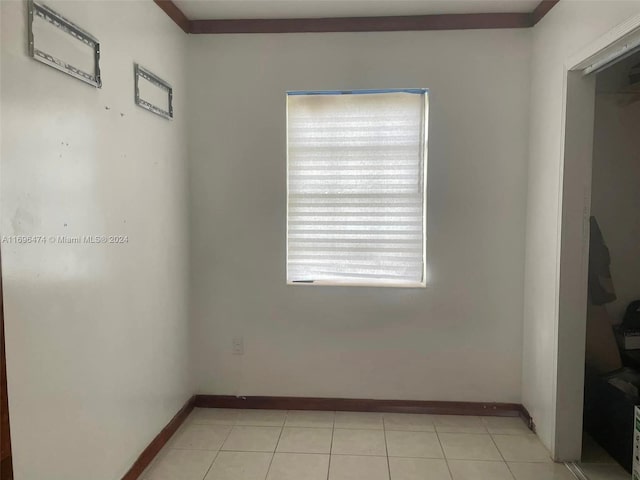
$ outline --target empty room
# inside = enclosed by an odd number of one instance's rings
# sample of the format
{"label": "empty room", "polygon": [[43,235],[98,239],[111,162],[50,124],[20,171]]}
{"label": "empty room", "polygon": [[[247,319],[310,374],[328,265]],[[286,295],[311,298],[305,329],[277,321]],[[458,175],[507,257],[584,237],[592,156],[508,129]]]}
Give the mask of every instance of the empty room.
{"label": "empty room", "polygon": [[640,0],[0,0],[0,118],[1,480],[615,480],[640,478],[640,202],[640,114]]}

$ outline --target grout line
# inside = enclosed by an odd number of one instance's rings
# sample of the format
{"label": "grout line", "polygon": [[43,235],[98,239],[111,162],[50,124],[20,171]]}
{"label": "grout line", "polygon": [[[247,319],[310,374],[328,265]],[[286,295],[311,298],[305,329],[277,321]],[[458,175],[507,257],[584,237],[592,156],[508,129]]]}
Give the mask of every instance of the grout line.
{"label": "grout line", "polygon": [[312,452],[292,451],[277,451],[276,453],[284,454],[303,455],[314,455],[325,456],[330,455],[330,453],[324,452]]}
{"label": "grout line", "polygon": [[494,439],[493,434],[488,435],[490,436],[492,442],[499,454],[507,468],[510,474],[513,478],[515,480],[515,475],[511,469],[508,462],[506,460],[500,449]]}
{"label": "grout line", "polygon": [[203,477],[203,480],[208,474],[216,460],[222,450],[221,450],[230,435],[232,430],[234,430],[232,426],[227,433],[224,440],[222,442],[213,460],[209,466]]}
{"label": "grout line", "polygon": [[264,424],[253,424],[237,423],[232,426],[245,427],[259,427],[272,428],[277,427],[281,428],[284,427],[284,424],[279,425],[273,424],[268,425]]}
{"label": "grout line", "polygon": [[286,424],[286,420],[288,412],[289,411],[286,411],[284,421],[281,427],[277,442],[276,442],[271,460],[268,467],[265,475],[265,479],[267,478],[271,468],[281,437],[284,429],[284,425]]}
{"label": "grout line", "polygon": [[[431,456],[427,457],[423,456],[398,455],[393,455],[395,456],[389,456],[389,458],[408,459],[434,460],[445,460],[444,456],[442,457],[435,457]],[[356,455],[359,456],[363,456],[380,457],[383,455]],[[344,455],[347,456],[351,456],[349,455]]]}
{"label": "grout line", "polygon": [[[385,457],[385,454],[366,454],[360,453],[356,454],[350,453],[343,454],[337,453],[332,454],[315,452],[315,453],[306,452],[278,451],[279,454],[300,455],[309,455],[326,456],[331,455],[341,457],[348,457],[352,456],[365,457]],[[417,459],[438,460],[442,460],[444,457],[431,457],[417,456],[395,455],[389,458],[404,458]],[[241,453],[274,453],[274,452],[262,450],[263,451],[255,450],[220,450],[220,452]],[[500,460],[468,460],[473,461],[492,463],[504,463]],[[216,452],[213,450],[183,449],[174,449],[177,450],[203,451]],[[537,464],[543,462],[512,462],[515,463],[533,463]]]}
{"label": "grout line", "polygon": [[205,479],[211,469],[217,458],[220,453],[220,450],[218,450],[213,460],[207,469],[202,479],[203,480]]}
{"label": "grout line", "polygon": [[[335,453],[331,454],[319,452],[278,451],[279,454],[302,455],[309,455],[326,456],[331,455],[341,457],[345,456],[348,457],[352,456],[365,457],[384,457],[387,455],[381,454],[368,454],[360,453],[356,454],[350,453]],[[199,449],[173,448],[169,450],[182,450],[223,453],[275,453],[267,450],[239,450],[235,449],[229,450],[207,450]],[[439,457],[433,456],[394,455],[393,457],[389,456],[389,458],[419,459],[432,460],[445,460],[444,456]],[[506,463],[502,460],[480,459],[451,458],[451,460],[455,460],[485,463]],[[510,463],[525,464],[547,464],[550,462],[536,462],[530,461],[528,462],[519,461]],[[426,432],[430,433],[434,432]]]}
{"label": "grout line", "polygon": [[[234,449],[232,450],[220,450],[221,452],[240,453],[264,453],[269,454],[275,452],[264,450],[240,450]],[[286,453],[284,452],[277,452],[280,453]]]}
{"label": "grout line", "polygon": [[175,450],[182,450],[201,451],[205,451],[214,452],[225,451],[221,448],[216,450],[216,449],[193,448],[180,447],[171,447],[168,449]]}
{"label": "grout line", "polygon": [[333,439],[335,431],[336,412],[334,410],[333,415],[333,419],[331,429],[332,429],[330,446],[329,453],[329,459],[327,473],[327,480],[329,480],[331,465],[331,461],[333,454]]}
{"label": "grout line", "polygon": [[189,422],[189,425],[214,426],[235,426],[235,423],[208,423],[200,422],[196,420],[194,420]]}
{"label": "grout line", "polygon": [[[264,477],[265,480],[268,476],[275,456],[275,448],[274,451],[269,462],[268,468],[266,470]],[[277,449],[277,444],[276,447]]]}
{"label": "grout line", "polygon": [[[377,458],[385,458],[387,457],[383,454],[374,455],[368,454],[363,454],[357,453],[359,454],[348,453],[350,454],[333,454],[333,456],[338,457],[354,457]],[[391,458],[411,458],[418,459],[425,458],[423,457],[395,457],[389,457]],[[326,456],[326,454],[315,454],[317,455],[321,455]],[[302,455],[313,455],[311,454],[299,454]]]}
{"label": "grout line", "polygon": [[434,424],[434,428],[437,439],[443,454],[443,457],[445,461],[446,466],[450,476],[450,479],[453,479],[453,475],[449,464],[449,460],[446,454],[438,433],[437,428],[435,428],[435,422]]}
{"label": "grout line", "polygon": [[378,429],[358,428],[356,427],[350,428],[346,428],[336,427],[335,430],[345,430],[356,431],[375,432],[381,432],[385,429],[384,428]]}
{"label": "grout line", "polygon": [[388,447],[386,433],[386,427],[384,415],[382,415],[383,430],[383,434],[385,443],[385,448],[386,456],[388,471],[388,478],[391,479],[390,463],[389,458]]}
{"label": "grout line", "polygon": [[284,428],[295,429],[333,429],[333,425],[331,426],[305,426],[289,425],[285,425]]}

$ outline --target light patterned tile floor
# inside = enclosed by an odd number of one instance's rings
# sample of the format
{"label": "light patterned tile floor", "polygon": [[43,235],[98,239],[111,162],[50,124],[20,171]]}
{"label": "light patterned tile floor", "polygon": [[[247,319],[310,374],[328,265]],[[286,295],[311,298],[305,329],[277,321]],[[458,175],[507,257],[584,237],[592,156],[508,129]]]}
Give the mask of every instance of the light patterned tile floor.
{"label": "light patterned tile floor", "polygon": [[553,463],[544,447],[519,418],[346,412],[324,412],[210,409],[195,409],[142,476],[140,480],[574,480],[573,474],[563,465]]}

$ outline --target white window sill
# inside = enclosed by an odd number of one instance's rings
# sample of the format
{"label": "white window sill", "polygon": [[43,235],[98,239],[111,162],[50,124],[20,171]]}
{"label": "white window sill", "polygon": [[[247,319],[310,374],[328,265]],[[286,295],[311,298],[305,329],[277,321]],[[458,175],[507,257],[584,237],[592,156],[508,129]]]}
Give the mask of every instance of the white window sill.
{"label": "white window sill", "polygon": [[373,287],[396,288],[427,288],[426,283],[415,282],[403,283],[363,282],[346,282],[334,281],[318,280],[320,281],[306,282],[295,282],[287,281],[287,286],[323,286],[336,287],[334,286],[343,287]]}

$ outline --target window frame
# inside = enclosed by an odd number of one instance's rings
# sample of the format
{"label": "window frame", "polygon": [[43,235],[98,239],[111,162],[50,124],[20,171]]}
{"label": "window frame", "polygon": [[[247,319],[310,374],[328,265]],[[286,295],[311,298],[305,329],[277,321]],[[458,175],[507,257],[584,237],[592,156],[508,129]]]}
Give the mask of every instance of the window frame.
{"label": "window frame", "polygon": [[[285,253],[285,277],[287,286],[370,287],[419,289],[427,288],[429,284],[427,265],[427,230],[428,150],[429,116],[429,88],[397,88],[395,89],[365,89],[343,90],[295,90],[286,92],[285,124],[286,160],[286,195],[285,200],[286,204]],[[409,93],[422,95],[424,100],[423,111],[422,150],[422,182],[423,186],[422,201],[422,280],[418,282],[379,282],[328,280],[298,281],[291,281],[288,274],[289,258],[289,176],[289,100],[290,96],[309,95],[349,95],[372,94],[377,93]]]}

